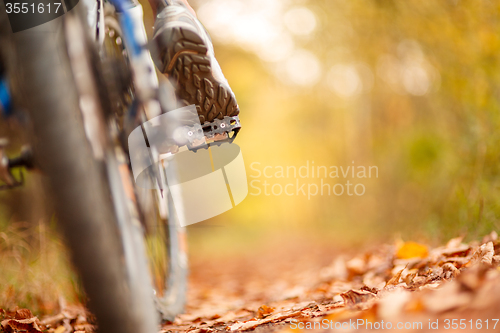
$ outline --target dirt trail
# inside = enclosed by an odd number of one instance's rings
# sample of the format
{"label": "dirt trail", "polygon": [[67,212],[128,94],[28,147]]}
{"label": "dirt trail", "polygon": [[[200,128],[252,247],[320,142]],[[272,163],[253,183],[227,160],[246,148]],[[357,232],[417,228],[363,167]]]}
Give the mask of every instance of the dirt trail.
{"label": "dirt trail", "polygon": [[[435,248],[412,242],[381,246],[357,255],[340,255],[334,251],[315,246],[294,246],[229,258],[194,258],[191,267],[190,287],[186,314],[178,316],[174,322],[162,325],[161,332],[252,332],[289,331],[294,328],[339,331],[370,331],[389,328],[401,331],[454,331],[466,332],[482,330],[500,331],[500,241],[496,233],[492,233],[479,242],[463,243],[461,238],[452,239],[446,245]],[[51,333],[92,332],[92,327],[88,322],[89,317],[82,307],[68,307],[59,314],[39,320],[27,310],[3,311],[1,324],[4,332],[19,332],[21,328],[34,333],[44,330]]]}
{"label": "dirt trail", "polygon": [[500,242],[495,232],[480,241],[466,244],[459,238],[452,239],[446,245],[432,249],[421,244],[409,242],[395,245],[385,245],[368,252],[352,256],[341,255],[327,250],[297,248],[270,252],[266,255],[250,255],[244,258],[220,260],[200,260],[193,263],[187,313],[178,317],[173,323],[163,326],[162,332],[203,332],[278,331],[296,328],[336,329],[342,331],[372,330],[376,328],[402,328],[411,331],[428,331],[429,325],[441,331],[449,331],[456,327],[461,332],[479,329],[500,330],[500,323],[494,327],[500,317]]}

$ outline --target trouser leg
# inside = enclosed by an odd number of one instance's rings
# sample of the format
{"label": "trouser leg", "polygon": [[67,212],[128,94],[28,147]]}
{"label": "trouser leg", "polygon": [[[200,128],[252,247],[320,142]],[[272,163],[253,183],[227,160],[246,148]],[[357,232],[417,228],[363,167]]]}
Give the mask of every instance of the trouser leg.
{"label": "trouser leg", "polygon": [[166,6],[171,5],[182,5],[189,9],[192,13],[196,16],[195,12],[191,6],[189,4],[187,0],[148,0],[155,16],[165,8]]}

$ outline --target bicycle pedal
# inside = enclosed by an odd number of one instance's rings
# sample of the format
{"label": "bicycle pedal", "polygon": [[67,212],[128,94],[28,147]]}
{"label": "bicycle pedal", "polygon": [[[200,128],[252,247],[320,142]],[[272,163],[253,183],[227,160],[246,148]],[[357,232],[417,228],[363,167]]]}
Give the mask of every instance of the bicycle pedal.
{"label": "bicycle pedal", "polygon": [[202,125],[193,122],[189,125],[179,125],[169,129],[165,129],[162,125],[154,127],[148,127],[149,134],[148,136],[150,145],[152,142],[158,155],[173,154],[178,153],[180,148],[185,147],[189,150],[196,152],[199,149],[206,149],[210,146],[214,145],[218,146],[225,143],[232,143],[236,137],[241,128],[241,124],[238,116],[227,116],[222,119],[216,119],[211,122],[206,122]]}
{"label": "bicycle pedal", "polygon": [[192,126],[188,132],[189,142],[187,145],[188,149],[195,150],[203,148],[207,148],[207,145],[219,145],[225,143],[232,143],[236,137],[241,128],[241,124],[238,116],[227,116],[222,119],[215,119],[211,122],[205,122],[202,126],[198,125]]}

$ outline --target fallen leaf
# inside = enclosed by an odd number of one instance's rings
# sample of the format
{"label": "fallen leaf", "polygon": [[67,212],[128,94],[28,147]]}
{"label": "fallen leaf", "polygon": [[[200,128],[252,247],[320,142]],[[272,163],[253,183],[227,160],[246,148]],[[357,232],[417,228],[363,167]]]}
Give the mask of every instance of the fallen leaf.
{"label": "fallen leaf", "polygon": [[449,282],[439,289],[430,291],[422,297],[422,303],[427,311],[438,313],[449,311],[456,308],[467,305],[471,299],[471,294],[467,292],[463,292],[461,287],[459,283],[453,282]]}
{"label": "fallen leaf", "polygon": [[374,294],[377,294],[378,292],[377,288],[371,288],[365,285],[365,286],[362,287],[361,290],[366,291],[368,291]]}
{"label": "fallen leaf", "polygon": [[231,332],[232,331],[240,330],[241,331],[249,330],[261,325],[276,321],[283,320],[287,318],[295,317],[301,315],[301,311],[292,311],[294,312],[280,313],[266,317],[268,318],[257,320],[259,319],[255,319],[244,322],[238,322],[228,327]]}
{"label": "fallen leaf", "polygon": [[34,333],[42,332],[38,324],[39,324],[38,318],[32,317],[28,319],[8,319],[1,321],[1,325],[6,333],[15,333],[19,331],[21,332]]}
{"label": "fallen leaf", "polygon": [[359,257],[355,257],[347,262],[346,265],[347,269],[351,275],[355,276],[356,275],[362,275],[366,270],[366,263],[364,259]]}
{"label": "fallen leaf", "polygon": [[436,256],[455,257],[465,257],[469,255],[471,251],[471,247],[468,245],[464,244],[460,244],[455,247],[451,248],[446,247],[442,248],[438,248],[430,252]]}
{"label": "fallen leaf", "polygon": [[482,247],[484,246],[482,255],[481,259],[481,263],[486,264],[492,264],[492,262],[494,254],[494,247],[492,242],[489,242],[481,246]]}
{"label": "fallen leaf", "polygon": [[462,244],[462,239],[463,241],[464,236],[460,236],[460,237],[453,238],[448,241],[445,247],[448,249],[454,249],[458,247]]}
{"label": "fallen leaf", "polygon": [[409,270],[406,275],[403,275],[402,273],[402,279],[406,284],[408,286],[413,283],[414,280],[418,273],[418,270],[416,269],[411,269],[413,270]]}
{"label": "fallen leaf", "polygon": [[446,279],[448,279],[456,277],[459,271],[458,270],[452,263],[446,263],[442,265],[443,271],[443,277]]}
{"label": "fallen leaf", "polygon": [[464,271],[458,276],[457,280],[461,285],[462,288],[466,290],[473,291],[473,292],[482,287],[486,276],[487,271],[489,266],[485,265],[478,264],[471,267]]}
{"label": "fallen leaf", "polygon": [[402,289],[397,289],[393,292],[390,292],[381,298],[377,311],[378,317],[385,319],[391,319],[395,318],[403,312],[405,305],[409,302],[411,298],[411,294],[409,291]]}
{"label": "fallen leaf", "polygon": [[32,313],[29,309],[20,309],[17,307],[12,311],[1,309],[0,308],[0,313],[4,314],[5,319],[17,319],[15,320],[28,319],[34,317]]}
{"label": "fallen leaf", "polygon": [[428,250],[427,246],[414,242],[410,241],[404,243],[400,245],[396,253],[396,257],[400,259],[423,258],[427,257],[429,253]]}
{"label": "fallen leaf", "polygon": [[258,318],[263,318],[270,315],[270,314],[274,312],[275,308],[264,305],[262,305],[258,310]]}
{"label": "fallen leaf", "polygon": [[66,328],[63,326],[58,326],[54,331],[54,333],[61,333],[66,332]]}
{"label": "fallen leaf", "polygon": [[399,281],[401,277],[402,272],[407,268],[405,267],[400,270],[388,281],[387,280],[386,286],[396,285],[399,284]]}
{"label": "fallen leaf", "polygon": [[363,290],[350,290],[348,291],[339,295],[343,298],[345,304],[350,306],[355,305],[359,303],[365,302],[371,299],[373,299],[377,297],[375,294],[369,291]]}
{"label": "fallen leaf", "polygon": [[59,313],[59,314],[46,318],[45,318],[41,321],[43,325],[50,326],[52,326],[61,321],[65,318],[65,315],[63,313]]}
{"label": "fallen leaf", "polygon": [[209,333],[214,331],[213,329],[207,328],[197,328],[199,329],[189,330],[187,331],[190,333]]}
{"label": "fallen leaf", "polygon": [[492,242],[488,242],[488,243],[481,245],[474,253],[469,261],[465,265],[465,267],[469,267],[478,263],[481,263],[491,265],[493,260],[494,252],[494,246]]}
{"label": "fallen leaf", "polygon": [[250,320],[252,321],[242,322],[238,322],[228,327],[230,331],[243,330],[247,330],[253,328],[254,328],[259,325],[259,320]]}

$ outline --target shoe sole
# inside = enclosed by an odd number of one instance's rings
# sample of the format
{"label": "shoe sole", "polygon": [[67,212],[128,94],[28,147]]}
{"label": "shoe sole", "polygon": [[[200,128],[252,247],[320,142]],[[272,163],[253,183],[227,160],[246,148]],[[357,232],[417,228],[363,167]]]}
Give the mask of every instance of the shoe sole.
{"label": "shoe sole", "polygon": [[200,36],[195,32],[187,28],[178,27],[168,27],[161,31],[156,38],[159,43],[161,65],[157,67],[164,73],[174,80],[174,84],[178,96],[187,105],[195,104],[199,115],[200,123],[210,122],[217,118],[222,120],[226,116],[234,116],[238,115],[239,111],[234,95],[226,85],[218,81],[213,75],[207,46]]}

